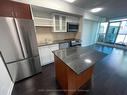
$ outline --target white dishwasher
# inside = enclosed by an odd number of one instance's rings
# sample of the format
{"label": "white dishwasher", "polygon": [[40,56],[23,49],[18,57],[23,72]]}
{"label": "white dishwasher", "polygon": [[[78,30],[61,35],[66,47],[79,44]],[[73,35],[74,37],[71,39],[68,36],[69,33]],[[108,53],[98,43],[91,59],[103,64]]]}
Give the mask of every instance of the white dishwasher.
{"label": "white dishwasher", "polygon": [[63,42],[65,43],[60,43],[59,45],[59,49],[63,49],[71,47],[70,46],[69,42]]}

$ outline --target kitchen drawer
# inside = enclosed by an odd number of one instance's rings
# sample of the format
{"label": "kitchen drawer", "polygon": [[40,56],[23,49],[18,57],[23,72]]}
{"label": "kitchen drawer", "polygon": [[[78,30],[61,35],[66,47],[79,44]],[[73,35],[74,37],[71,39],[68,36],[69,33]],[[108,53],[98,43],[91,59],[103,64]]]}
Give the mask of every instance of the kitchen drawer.
{"label": "kitchen drawer", "polygon": [[18,81],[24,78],[26,78],[35,74],[41,72],[40,61],[39,62],[39,57],[37,57],[39,56],[28,59],[20,61],[15,62],[13,63],[7,64],[8,69],[13,81],[13,82]]}

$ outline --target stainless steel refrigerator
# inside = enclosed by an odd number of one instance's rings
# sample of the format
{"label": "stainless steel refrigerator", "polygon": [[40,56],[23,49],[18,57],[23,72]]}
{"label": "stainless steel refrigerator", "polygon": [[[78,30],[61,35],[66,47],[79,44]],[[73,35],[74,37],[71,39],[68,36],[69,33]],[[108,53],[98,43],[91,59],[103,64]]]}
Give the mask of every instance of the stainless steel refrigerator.
{"label": "stainless steel refrigerator", "polygon": [[24,19],[20,19],[8,17],[0,17],[0,51],[1,51],[6,65],[8,70],[11,77],[14,82],[18,81],[31,76],[40,72],[41,71],[41,67],[40,62],[38,50],[37,46],[37,42],[35,32],[34,25],[32,20]]}

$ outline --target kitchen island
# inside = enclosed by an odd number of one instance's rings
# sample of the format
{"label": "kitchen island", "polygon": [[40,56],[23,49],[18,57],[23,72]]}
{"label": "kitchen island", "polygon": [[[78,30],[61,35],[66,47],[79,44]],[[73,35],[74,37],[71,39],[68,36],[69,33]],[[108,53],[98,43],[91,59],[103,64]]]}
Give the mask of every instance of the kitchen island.
{"label": "kitchen island", "polygon": [[71,48],[58,50],[53,52],[55,56],[55,66],[56,78],[58,82],[64,91],[66,95],[71,95],[75,93],[80,87],[84,85],[90,80],[91,80],[94,66],[95,64],[96,63],[104,58],[107,54],[100,52],[96,50],[91,46],[87,46],[89,47],[73,47]]}

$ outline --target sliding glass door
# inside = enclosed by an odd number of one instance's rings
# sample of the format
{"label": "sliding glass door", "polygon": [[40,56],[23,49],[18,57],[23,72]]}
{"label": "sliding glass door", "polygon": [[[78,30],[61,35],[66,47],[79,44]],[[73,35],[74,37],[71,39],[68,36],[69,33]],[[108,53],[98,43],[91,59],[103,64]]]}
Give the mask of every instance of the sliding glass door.
{"label": "sliding glass door", "polygon": [[120,20],[118,21],[110,22],[106,23],[108,22],[101,23],[98,37],[98,42],[104,42],[112,44],[122,45],[123,46],[127,46],[127,20]]}
{"label": "sliding glass door", "polygon": [[118,35],[115,43],[117,44],[126,45],[127,45],[127,21],[122,21]]}
{"label": "sliding glass door", "polygon": [[106,31],[108,26],[108,22],[104,22],[100,24],[99,34],[98,37],[98,41],[100,42],[104,42],[106,34]]}
{"label": "sliding glass door", "polygon": [[124,40],[124,43],[127,47],[127,34]]}
{"label": "sliding glass door", "polygon": [[113,43],[113,45],[116,41],[117,35],[119,31],[121,22],[120,21],[118,22],[110,22],[108,27],[105,39],[105,42],[109,43]]}

